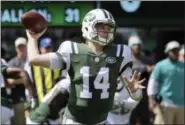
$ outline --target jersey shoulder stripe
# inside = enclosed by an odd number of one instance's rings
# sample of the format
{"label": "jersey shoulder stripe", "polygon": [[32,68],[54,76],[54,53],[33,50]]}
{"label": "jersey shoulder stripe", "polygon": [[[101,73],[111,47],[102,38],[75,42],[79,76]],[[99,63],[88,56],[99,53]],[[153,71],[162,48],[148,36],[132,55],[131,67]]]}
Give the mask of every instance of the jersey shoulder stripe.
{"label": "jersey shoulder stripe", "polygon": [[117,46],[116,57],[120,57],[121,53],[121,45],[119,43]]}
{"label": "jersey shoulder stripe", "polygon": [[122,55],[120,56],[127,58],[128,60],[132,60],[132,53],[130,48],[126,45],[122,45]]}
{"label": "jersey shoulder stripe", "polygon": [[80,53],[79,52],[78,46],[76,42],[71,42],[72,53],[76,54]]}
{"label": "jersey shoulder stripe", "polygon": [[116,47],[116,57],[124,57],[130,59],[131,57],[131,49],[126,45],[121,44],[117,44]]}

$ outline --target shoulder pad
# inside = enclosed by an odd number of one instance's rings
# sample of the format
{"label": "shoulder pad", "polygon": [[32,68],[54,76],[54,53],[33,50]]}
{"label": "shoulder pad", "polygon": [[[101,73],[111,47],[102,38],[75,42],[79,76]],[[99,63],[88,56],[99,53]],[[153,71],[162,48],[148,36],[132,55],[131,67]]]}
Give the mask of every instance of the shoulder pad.
{"label": "shoulder pad", "polygon": [[116,46],[117,50],[116,48],[117,52],[116,50],[116,56],[119,57],[123,57],[131,59],[132,57],[131,49],[126,45],[121,44],[117,44]]}
{"label": "shoulder pad", "polygon": [[71,44],[74,42],[70,41],[65,41],[60,44],[62,45],[60,45],[58,50],[56,51],[59,53],[72,53],[72,51]]}

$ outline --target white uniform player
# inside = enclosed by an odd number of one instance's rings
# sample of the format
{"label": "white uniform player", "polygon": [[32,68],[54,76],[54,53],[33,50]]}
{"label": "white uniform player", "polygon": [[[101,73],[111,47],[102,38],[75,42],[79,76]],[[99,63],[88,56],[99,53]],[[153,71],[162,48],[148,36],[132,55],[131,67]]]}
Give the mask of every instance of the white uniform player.
{"label": "white uniform player", "polygon": [[[61,73],[63,77],[66,77],[66,79],[63,79],[57,82],[55,87],[60,86],[65,88],[65,85],[68,84],[64,81],[67,81],[65,80],[69,78],[68,74],[66,70],[62,70],[62,73]],[[33,83],[33,80],[31,72],[31,67],[28,62],[25,64],[24,70],[25,69],[29,75],[30,78]],[[36,122],[30,120],[29,116],[27,116],[26,119],[26,124],[40,124]],[[28,90],[25,91],[27,100],[28,101],[32,100],[28,97],[30,97],[28,91]],[[52,124],[57,124],[57,120],[53,120],[49,119],[49,122]],[[45,96],[43,99],[44,101]]]}
{"label": "white uniform player", "polygon": [[[7,94],[6,89],[4,77],[2,74],[2,71],[0,77],[1,81],[1,97],[2,95],[1,100],[1,108],[0,106],[1,110],[1,121],[0,119],[2,125],[3,124],[11,124],[10,120],[11,120],[12,115],[13,117],[13,110],[8,106],[11,105],[8,100],[8,99],[5,98],[7,97],[3,97],[3,88],[5,93],[6,92]],[[1,61],[1,65],[5,65],[7,64],[2,58]]]}
{"label": "white uniform player", "polygon": [[[67,74],[66,77],[66,78],[61,80],[51,89],[49,93],[45,95],[45,97],[40,101],[45,103],[48,99],[54,95],[53,93],[55,93],[59,92],[61,88],[62,88],[68,91],[69,93],[70,89],[70,80]],[[32,121],[28,116],[26,119],[26,124],[39,124],[39,123]],[[53,120],[49,119],[49,123],[52,124],[58,124],[57,121],[58,120]]]}
{"label": "white uniform player", "polygon": [[114,105],[112,110],[109,114],[107,120],[109,124],[129,124],[129,121],[132,110],[134,109],[139,102],[140,101],[134,100],[132,99],[129,94],[125,86],[124,88],[120,80],[119,81],[117,89],[117,92],[115,94],[114,101]]}

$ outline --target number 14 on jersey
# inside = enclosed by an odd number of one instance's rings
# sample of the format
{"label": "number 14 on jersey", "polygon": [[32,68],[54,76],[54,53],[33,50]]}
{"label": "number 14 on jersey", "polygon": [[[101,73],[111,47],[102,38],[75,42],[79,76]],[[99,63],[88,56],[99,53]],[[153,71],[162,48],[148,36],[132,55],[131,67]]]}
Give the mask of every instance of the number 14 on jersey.
{"label": "number 14 on jersey", "polygon": [[109,79],[109,68],[103,67],[101,68],[96,77],[94,81],[92,82],[94,83],[89,83],[90,81],[89,82],[90,72],[90,67],[86,66],[85,66],[81,68],[80,72],[83,78],[83,91],[80,92],[80,98],[84,98],[91,99],[92,97],[92,92],[89,91],[89,84],[94,84],[94,88],[97,89],[103,90],[102,91],[102,92],[100,96],[101,99],[105,99],[109,98],[109,94],[108,90],[110,86]]}

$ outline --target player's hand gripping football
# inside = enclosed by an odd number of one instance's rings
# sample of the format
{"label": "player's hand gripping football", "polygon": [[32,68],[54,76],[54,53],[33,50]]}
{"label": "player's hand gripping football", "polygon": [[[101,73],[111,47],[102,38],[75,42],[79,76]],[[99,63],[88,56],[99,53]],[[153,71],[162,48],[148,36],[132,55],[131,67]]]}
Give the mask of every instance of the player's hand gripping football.
{"label": "player's hand gripping football", "polygon": [[44,34],[47,29],[46,27],[41,33],[38,33],[36,34],[31,31],[27,29],[26,32],[26,34],[28,38],[28,40],[32,40],[36,41]]}
{"label": "player's hand gripping football", "polygon": [[142,73],[140,73],[136,71],[135,70],[134,74],[133,74],[131,79],[130,79],[127,77],[123,77],[123,79],[126,84],[126,86],[132,93],[137,91],[139,89],[144,89],[145,87],[141,85],[145,80],[145,78],[141,80],[140,81],[141,74]]}

